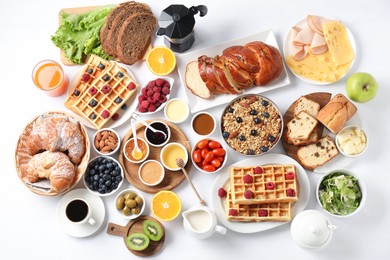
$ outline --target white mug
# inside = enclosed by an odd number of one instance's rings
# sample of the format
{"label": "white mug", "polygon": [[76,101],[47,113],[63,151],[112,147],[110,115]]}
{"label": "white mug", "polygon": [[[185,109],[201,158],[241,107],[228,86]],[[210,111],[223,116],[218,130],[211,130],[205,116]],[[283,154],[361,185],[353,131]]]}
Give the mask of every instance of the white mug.
{"label": "white mug", "polygon": [[74,224],[78,224],[78,225],[87,223],[91,225],[93,225],[97,222],[91,217],[91,210],[89,204],[83,199],[79,198],[75,198],[68,202],[68,203],[65,208],[65,215],[66,217],[70,222]]}

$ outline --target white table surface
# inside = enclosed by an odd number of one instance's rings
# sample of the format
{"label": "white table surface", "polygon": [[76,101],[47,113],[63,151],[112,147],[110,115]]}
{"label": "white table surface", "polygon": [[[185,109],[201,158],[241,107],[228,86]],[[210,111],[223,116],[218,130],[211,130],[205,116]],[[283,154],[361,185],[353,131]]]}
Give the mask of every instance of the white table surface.
{"label": "white table surface", "polygon": [[[367,199],[363,209],[359,214],[347,219],[329,218],[336,227],[332,242],[324,250],[312,252],[304,250],[295,245],[290,235],[290,223],[264,233],[242,234],[230,231],[225,236],[215,235],[206,240],[197,240],[184,231],[181,216],[172,222],[164,224],[166,231],[166,242],[159,254],[149,258],[174,259],[370,259],[390,259],[390,213],[389,190],[390,176],[387,165],[390,154],[390,121],[387,117],[389,112],[389,66],[390,56],[389,52],[390,2],[383,0],[366,1],[360,0],[339,1],[335,0],[319,1],[302,0],[288,1],[177,1],[147,1],[156,16],[170,4],[181,2],[188,7],[198,4],[206,4],[209,10],[205,17],[196,16],[196,40],[192,51],[266,30],[273,29],[280,47],[291,25],[310,14],[316,14],[339,18],[349,27],[357,43],[357,59],[349,75],[355,72],[364,71],[373,74],[379,83],[379,92],[375,99],[365,104],[356,104],[365,129],[370,139],[369,147],[366,153],[346,168],[357,173],[367,188]],[[31,71],[36,62],[43,59],[53,59],[59,61],[59,51],[50,41],[58,26],[58,13],[61,8],[109,4],[111,1],[74,1],[9,1],[2,3],[0,21],[1,85],[2,99],[0,105],[2,143],[0,147],[1,160],[0,219],[0,259],[133,259],[137,258],[126,249],[122,238],[106,234],[107,221],[126,226],[127,221],[115,213],[113,206],[114,196],[103,198],[107,214],[105,224],[95,235],[85,238],[74,238],[65,234],[61,229],[56,216],[56,209],[61,197],[49,197],[39,196],[29,191],[17,177],[14,162],[14,154],[17,138],[27,123],[38,114],[51,110],[66,110],[62,104],[66,96],[54,98],[46,96],[32,84]],[[266,93],[284,112],[293,101],[303,94],[320,91],[345,94],[346,78],[327,86],[316,86],[303,83],[289,72],[291,83],[288,87]],[[211,205],[211,188],[216,176],[197,173],[193,168],[190,174],[194,183],[209,205]],[[199,203],[188,184],[184,182],[174,190],[181,198],[184,210]],[[142,85],[154,77],[147,69],[145,63],[138,63],[130,68]],[[315,199],[314,188],[321,174],[307,172],[310,182],[310,199],[306,208],[321,210]],[[192,143],[197,141],[187,121],[180,125]],[[79,67],[64,67],[65,73],[71,78]],[[178,90],[171,95],[185,97],[182,84],[176,84]],[[128,122],[117,129],[123,137],[130,127]],[[230,153],[230,164],[242,159]],[[219,117],[222,108],[209,109]],[[279,143],[274,152],[285,153]],[[162,45],[162,38],[154,40],[155,45]],[[171,75],[179,82],[179,75],[175,72]],[[163,118],[163,113],[159,112],[156,117]],[[131,186],[126,182],[122,189]],[[144,194],[149,201],[151,194]],[[148,208],[145,213],[151,214]]]}

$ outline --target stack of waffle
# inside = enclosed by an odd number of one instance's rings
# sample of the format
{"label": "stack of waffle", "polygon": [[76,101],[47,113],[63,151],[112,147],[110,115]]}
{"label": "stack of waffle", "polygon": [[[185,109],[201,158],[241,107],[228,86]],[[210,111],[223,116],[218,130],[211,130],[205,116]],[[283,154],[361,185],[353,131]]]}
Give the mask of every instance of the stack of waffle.
{"label": "stack of waffle", "polygon": [[226,216],[228,220],[233,221],[253,222],[264,221],[291,221],[291,207],[294,202],[298,200],[298,183],[295,165],[264,165],[266,166],[248,167],[230,167],[230,186],[227,190],[226,209]]}
{"label": "stack of waffle", "polygon": [[84,68],[73,89],[65,102],[66,107],[85,119],[97,129],[101,129],[131,97],[131,96],[137,92],[138,85],[133,78],[128,75],[126,71],[115,62],[111,61],[107,61],[95,55],[91,55],[88,60]]}

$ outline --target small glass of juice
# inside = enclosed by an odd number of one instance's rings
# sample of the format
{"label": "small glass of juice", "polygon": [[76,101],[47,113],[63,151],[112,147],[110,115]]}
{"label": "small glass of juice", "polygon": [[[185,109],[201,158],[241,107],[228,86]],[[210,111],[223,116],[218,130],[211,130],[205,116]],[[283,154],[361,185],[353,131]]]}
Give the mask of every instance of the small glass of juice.
{"label": "small glass of juice", "polygon": [[34,68],[32,74],[32,78],[35,85],[40,89],[46,92],[47,95],[52,96],[59,96],[63,94],[67,89],[68,81],[60,64],[52,60],[43,60],[38,63]]}

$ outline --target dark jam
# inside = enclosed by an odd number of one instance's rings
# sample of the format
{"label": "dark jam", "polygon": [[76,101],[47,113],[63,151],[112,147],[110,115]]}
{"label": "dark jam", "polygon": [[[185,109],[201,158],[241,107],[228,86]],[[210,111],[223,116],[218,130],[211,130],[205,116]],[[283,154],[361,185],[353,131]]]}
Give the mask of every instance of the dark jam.
{"label": "dark jam", "polygon": [[159,122],[155,122],[150,125],[157,130],[161,130],[162,131],[166,134],[165,136],[161,133],[155,133],[149,129],[147,127],[146,132],[146,137],[150,143],[151,143],[155,145],[160,145],[164,143],[167,140],[168,136],[168,131],[167,126]]}

